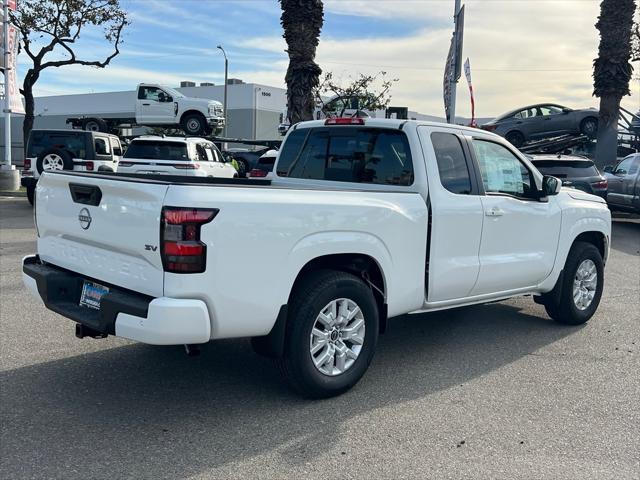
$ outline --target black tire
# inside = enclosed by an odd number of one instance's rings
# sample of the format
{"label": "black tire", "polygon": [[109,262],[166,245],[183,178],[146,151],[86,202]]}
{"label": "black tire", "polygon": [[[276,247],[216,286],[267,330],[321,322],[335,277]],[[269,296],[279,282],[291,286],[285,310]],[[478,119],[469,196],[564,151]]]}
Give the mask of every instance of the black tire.
{"label": "black tire", "polygon": [[[561,284],[557,285],[558,293],[542,299],[547,314],[557,322],[570,325],[578,325],[586,323],[596,312],[602,295],[604,280],[604,266],[601,253],[593,244],[582,242],[576,242],[570,250],[563,273]],[[595,293],[591,302],[586,308],[581,309],[575,304],[573,292],[574,284],[579,266],[587,260],[591,260],[595,266],[597,277],[597,283],[595,289]]]}
{"label": "black tire", "polygon": [[83,129],[89,131],[108,133],[109,129],[107,124],[105,120],[101,118],[89,118],[83,121]]}
{"label": "black tire", "polygon": [[73,170],[73,160],[71,155],[68,151],[56,148],[50,148],[42,151],[38,156],[36,160],[36,169],[40,175],[44,170],[43,164],[46,157],[51,156],[58,157],[62,163],[62,170]]}
{"label": "black tire", "polygon": [[597,137],[598,127],[598,119],[594,117],[590,117],[583,119],[580,125],[580,132],[590,138],[593,139]]}
{"label": "black tire", "polygon": [[518,148],[522,146],[525,142],[525,138],[523,134],[521,132],[517,131],[510,131],[505,137],[507,141],[511,143],[514,147]]}
{"label": "black tire", "polygon": [[181,127],[186,134],[191,135],[205,135],[209,130],[205,117],[199,113],[191,113],[193,114],[188,114],[183,117],[181,123]]}
{"label": "black tire", "polygon": [[26,189],[26,193],[28,201],[31,206],[34,206],[35,196],[35,187],[27,187]]}
{"label": "black tire", "polygon": [[[326,398],[338,395],[353,387],[365,373],[374,355],[379,333],[379,316],[377,304],[370,287],[355,275],[337,271],[321,270],[309,274],[294,290],[289,306],[283,358],[278,359],[280,369],[294,390],[303,396],[310,398]],[[323,373],[315,366],[310,349],[311,333],[317,318],[326,306],[336,299],[348,299],[356,303],[364,317],[364,340],[360,351],[353,364],[342,373],[332,376]]]}

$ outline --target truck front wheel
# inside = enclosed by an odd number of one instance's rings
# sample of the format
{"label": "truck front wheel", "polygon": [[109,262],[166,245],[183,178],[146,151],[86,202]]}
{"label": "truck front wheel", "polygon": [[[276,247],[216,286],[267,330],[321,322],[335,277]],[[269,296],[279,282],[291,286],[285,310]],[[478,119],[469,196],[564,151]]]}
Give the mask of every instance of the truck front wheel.
{"label": "truck front wheel", "polygon": [[326,398],[341,394],[356,384],[365,373],[373,357],[377,343],[379,327],[379,313],[372,290],[357,276],[340,271],[321,270],[310,274],[295,288],[289,308],[284,354],[279,363],[281,370],[293,388],[303,396],[311,398]]}
{"label": "truck front wheel", "polygon": [[577,242],[572,246],[567,259],[561,284],[556,287],[560,289],[557,295],[552,295],[548,298],[543,297],[542,301],[549,316],[556,321],[563,324],[576,325],[586,323],[596,312],[602,295],[604,279],[604,266],[602,257],[599,250],[592,244],[584,242]]}
{"label": "truck front wheel", "polygon": [[208,130],[208,126],[206,120],[203,115],[198,113],[190,114],[184,116],[181,122],[181,127],[186,134],[193,135],[202,135],[206,134]]}

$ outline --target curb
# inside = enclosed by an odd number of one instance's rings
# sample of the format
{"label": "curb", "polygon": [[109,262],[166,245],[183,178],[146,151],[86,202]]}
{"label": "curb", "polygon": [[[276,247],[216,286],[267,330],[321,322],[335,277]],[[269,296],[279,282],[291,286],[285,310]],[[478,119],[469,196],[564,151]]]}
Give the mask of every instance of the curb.
{"label": "curb", "polygon": [[0,191],[0,197],[25,197],[26,199],[26,192],[17,191],[13,192],[9,191]]}

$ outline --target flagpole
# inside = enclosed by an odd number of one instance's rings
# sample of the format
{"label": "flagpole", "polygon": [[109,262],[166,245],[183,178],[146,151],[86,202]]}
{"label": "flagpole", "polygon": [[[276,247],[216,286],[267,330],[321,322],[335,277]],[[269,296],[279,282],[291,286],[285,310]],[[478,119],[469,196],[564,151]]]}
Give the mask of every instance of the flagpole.
{"label": "flagpole", "polygon": [[11,157],[12,151],[11,124],[11,111],[10,106],[9,83],[10,56],[9,45],[9,0],[3,0],[3,14],[4,66],[4,125],[5,151],[3,169],[8,170],[13,170]]}
{"label": "flagpole", "polygon": [[461,6],[461,0],[455,0],[454,11],[454,26],[453,63],[454,67],[451,72],[450,85],[451,96],[450,97],[450,123],[455,124],[457,79],[455,77],[455,73],[456,69],[455,66],[461,60],[457,58],[458,46],[457,44],[458,40],[458,33],[457,29],[458,25],[458,17]]}

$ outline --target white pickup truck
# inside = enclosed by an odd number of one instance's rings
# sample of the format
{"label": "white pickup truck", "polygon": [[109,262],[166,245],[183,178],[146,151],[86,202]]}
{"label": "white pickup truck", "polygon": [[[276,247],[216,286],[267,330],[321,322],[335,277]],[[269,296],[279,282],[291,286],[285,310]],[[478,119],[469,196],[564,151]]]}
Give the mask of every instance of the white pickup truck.
{"label": "white pickup truck", "polygon": [[557,322],[574,325],[586,322],[596,312],[603,289],[603,271],[610,245],[610,213],[602,198],[564,187],[555,177],[543,177],[521,153],[500,137],[480,130],[427,122],[352,118],[300,123],[289,131],[278,157],[271,182],[56,172],[43,175],[36,189],[37,254],[23,259],[24,284],[50,309],[77,322],[78,337],[115,335],[150,344],[201,344],[217,338],[251,337],[255,351],[276,358],[295,389],[308,397],[327,397],[346,391],[362,377],[372,359],[379,335],[391,317],[496,301],[518,296],[532,295]]}
{"label": "white pickup truck", "polygon": [[76,128],[87,130],[113,133],[120,128],[143,126],[179,128],[189,135],[203,135],[212,133],[217,134],[222,131],[225,123],[224,111],[221,103],[217,101],[208,99],[187,97],[176,90],[163,85],[144,83],[138,85],[136,92],[135,109],[135,117],[117,115],[106,117],[69,117],[66,122]]}

